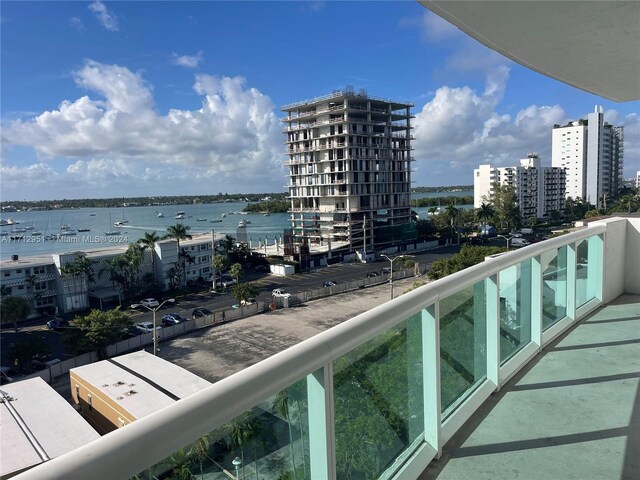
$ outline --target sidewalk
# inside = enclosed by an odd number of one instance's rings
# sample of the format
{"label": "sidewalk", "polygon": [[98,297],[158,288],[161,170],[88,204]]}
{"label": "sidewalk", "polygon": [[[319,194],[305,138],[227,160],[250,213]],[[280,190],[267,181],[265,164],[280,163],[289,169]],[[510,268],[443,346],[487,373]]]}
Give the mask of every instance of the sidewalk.
{"label": "sidewalk", "polygon": [[[307,302],[302,305],[254,316],[209,328],[195,331],[160,344],[159,356],[213,383],[275,354],[374,307],[387,302],[390,298],[390,290],[389,283]],[[397,297],[411,287],[415,281],[427,281],[427,276],[415,277],[394,281],[394,292]]]}

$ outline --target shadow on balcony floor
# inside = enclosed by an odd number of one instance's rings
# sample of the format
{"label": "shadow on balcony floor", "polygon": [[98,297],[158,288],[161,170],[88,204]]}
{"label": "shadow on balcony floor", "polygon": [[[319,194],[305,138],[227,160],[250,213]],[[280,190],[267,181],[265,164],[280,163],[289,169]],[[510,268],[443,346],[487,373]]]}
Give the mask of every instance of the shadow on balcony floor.
{"label": "shadow on balcony floor", "polygon": [[444,480],[475,479],[519,479],[588,480],[640,479],[640,295],[622,295],[613,302],[590,315],[549,345],[499,392],[486,401],[471,419],[446,445],[441,458],[430,465],[419,478]]}

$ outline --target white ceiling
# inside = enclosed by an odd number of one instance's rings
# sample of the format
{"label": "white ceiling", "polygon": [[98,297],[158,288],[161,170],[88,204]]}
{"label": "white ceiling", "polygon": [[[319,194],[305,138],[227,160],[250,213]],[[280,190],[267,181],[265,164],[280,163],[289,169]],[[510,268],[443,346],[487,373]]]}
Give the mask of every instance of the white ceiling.
{"label": "white ceiling", "polygon": [[640,100],[640,0],[618,1],[440,1],[420,0],[421,4],[488,47],[533,70],[588,92],[619,102]]}

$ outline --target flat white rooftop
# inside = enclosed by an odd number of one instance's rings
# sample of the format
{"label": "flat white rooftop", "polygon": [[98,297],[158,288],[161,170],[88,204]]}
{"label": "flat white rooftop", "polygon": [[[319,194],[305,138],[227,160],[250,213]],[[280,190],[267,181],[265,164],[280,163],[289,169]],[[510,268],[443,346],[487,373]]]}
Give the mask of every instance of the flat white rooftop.
{"label": "flat white rooftop", "polygon": [[209,386],[211,383],[180,367],[144,351],[140,351],[72,369],[69,371],[92,385],[96,389],[137,418],[141,418]]}
{"label": "flat white rooftop", "polygon": [[44,381],[39,377],[1,386],[2,395],[11,397],[10,406],[5,403],[0,404],[0,476],[8,475],[14,472],[18,472],[47,460],[61,455],[101,437],[77,412],[74,408]]}

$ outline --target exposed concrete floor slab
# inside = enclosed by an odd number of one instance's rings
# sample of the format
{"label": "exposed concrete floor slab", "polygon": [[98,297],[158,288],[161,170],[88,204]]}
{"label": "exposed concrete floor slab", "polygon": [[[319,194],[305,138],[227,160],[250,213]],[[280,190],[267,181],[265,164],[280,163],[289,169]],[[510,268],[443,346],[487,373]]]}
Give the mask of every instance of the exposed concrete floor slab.
{"label": "exposed concrete floor slab", "polygon": [[445,446],[442,457],[430,465],[419,478],[445,480],[473,479],[478,480],[520,479],[587,480],[640,479],[640,295],[623,295],[607,306],[593,313],[547,347],[500,391],[487,400],[467,423]]}

